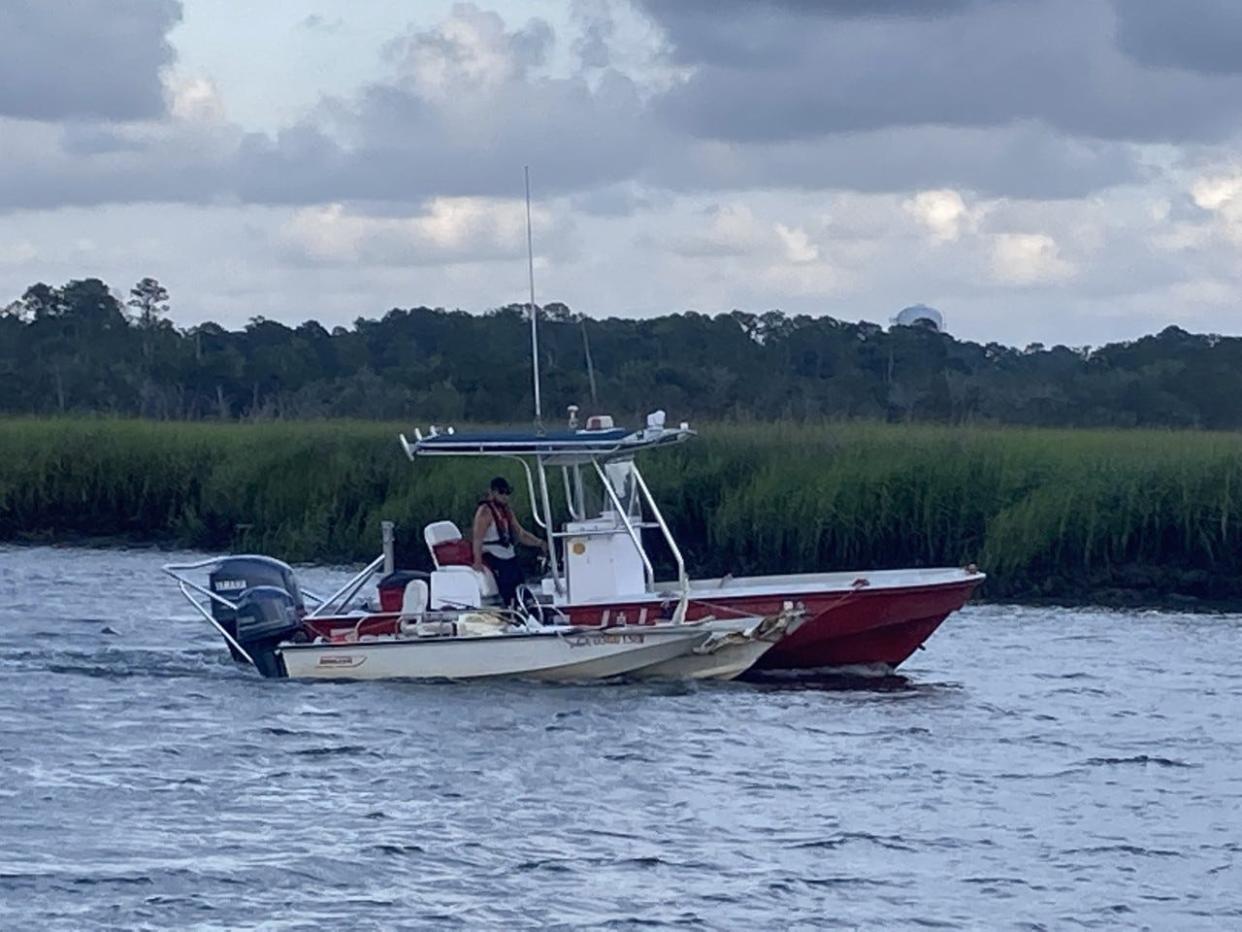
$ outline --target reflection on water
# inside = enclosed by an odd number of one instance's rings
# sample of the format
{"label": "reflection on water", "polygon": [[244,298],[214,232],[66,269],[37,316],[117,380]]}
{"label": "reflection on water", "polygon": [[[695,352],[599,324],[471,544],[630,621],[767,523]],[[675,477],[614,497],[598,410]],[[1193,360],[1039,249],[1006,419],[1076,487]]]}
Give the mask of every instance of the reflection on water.
{"label": "reflection on water", "polygon": [[[1242,643],[1239,618],[975,606],[953,618],[898,675],[777,677],[732,684],[650,683],[588,685],[274,682],[239,668],[158,571],[159,553],[0,548],[0,928],[169,927],[702,928],[883,927],[1216,929],[1242,927],[1240,855],[1242,674],[1233,665]],[[330,590],[346,573],[314,569],[308,584]]]}

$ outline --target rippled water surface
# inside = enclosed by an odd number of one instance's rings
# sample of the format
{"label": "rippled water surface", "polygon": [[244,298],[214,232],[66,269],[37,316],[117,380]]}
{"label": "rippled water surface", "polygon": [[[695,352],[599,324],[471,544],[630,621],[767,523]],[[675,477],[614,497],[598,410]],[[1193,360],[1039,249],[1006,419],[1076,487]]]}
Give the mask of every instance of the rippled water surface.
{"label": "rippled water surface", "polygon": [[[194,617],[159,571],[160,553],[0,548],[0,928],[166,927],[767,928],[1242,928],[1242,673],[1242,618],[974,606],[949,621],[896,679],[876,684],[543,686],[533,685],[306,684],[264,681],[231,663],[214,633]],[[342,572],[308,569],[304,577],[326,589]]]}

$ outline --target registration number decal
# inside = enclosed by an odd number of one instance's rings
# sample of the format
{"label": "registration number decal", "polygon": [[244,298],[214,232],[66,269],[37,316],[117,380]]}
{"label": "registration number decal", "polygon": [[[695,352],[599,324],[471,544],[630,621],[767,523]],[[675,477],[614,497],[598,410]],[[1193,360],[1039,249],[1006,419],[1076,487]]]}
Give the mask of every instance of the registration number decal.
{"label": "registration number decal", "polygon": [[640,633],[614,634],[602,634],[589,634],[577,635],[567,639],[569,646],[576,647],[623,644],[645,644],[645,635]]}
{"label": "registration number decal", "polygon": [[365,656],[342,655],[323,655],[318,660],[318,667],[344,667],[351,668],[361,666],[365,661]]}

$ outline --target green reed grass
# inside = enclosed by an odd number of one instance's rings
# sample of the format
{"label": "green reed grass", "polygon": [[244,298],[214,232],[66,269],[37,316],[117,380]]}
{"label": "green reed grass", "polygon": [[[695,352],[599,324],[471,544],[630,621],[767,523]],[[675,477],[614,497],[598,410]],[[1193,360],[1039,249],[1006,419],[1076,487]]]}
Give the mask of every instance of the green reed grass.
{"label": "green reed grass", "polygon": [[[1027,430],[844,423],[809,425],[777,424],[705,424],[698,440],[644,456],[644,468],[695,572],[708,574],[978,564],[991,574],[987,590],[993,596],[1162,599],[1178,594],[1218,600],[1242,598],[1242,435],[1192,432]],[[348,421],[238,424],[12,419],[0,421],[0,539],[87,539],[174,544],[210,550],[257,550],[299,561],[350,562],[376,553],[381,519],[398,522],[398,544],[409,563],[425,563],[421,527],[446,516],[465,527],[490,475],[503,471],[518,486],[519,511],[529,513],[517,465],[483,460],[406,461],[395,440],[403,425]]]}

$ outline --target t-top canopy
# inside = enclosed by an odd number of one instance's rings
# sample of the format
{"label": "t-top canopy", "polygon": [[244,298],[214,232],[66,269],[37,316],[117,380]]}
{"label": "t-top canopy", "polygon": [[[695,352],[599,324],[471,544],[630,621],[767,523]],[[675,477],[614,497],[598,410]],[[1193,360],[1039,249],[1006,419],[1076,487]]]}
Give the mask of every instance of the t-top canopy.
{"label": "t-top canopy", "polygon": [[560,431],[544,433],[522,432],[496,432],[462,433],[433,431],[428,437],[417,433],[414,443],[401,434],[400,441],[408,457],[436,455],[443,456],[534,456],[562,463],[583,462],[627,457],[640,450],[677,443],[695,435],[686,425],[673,429],[659,425],[636,431],[620,428],[597,430]]}

